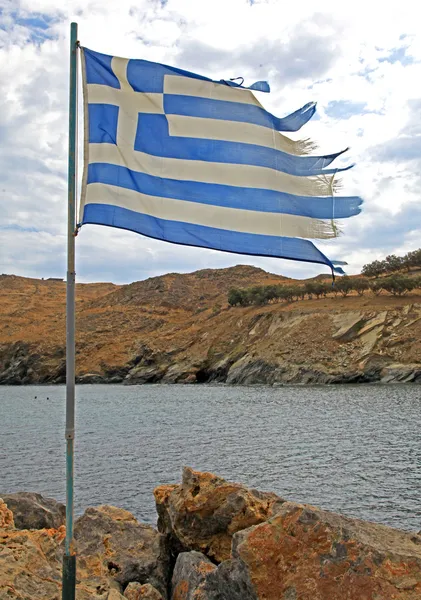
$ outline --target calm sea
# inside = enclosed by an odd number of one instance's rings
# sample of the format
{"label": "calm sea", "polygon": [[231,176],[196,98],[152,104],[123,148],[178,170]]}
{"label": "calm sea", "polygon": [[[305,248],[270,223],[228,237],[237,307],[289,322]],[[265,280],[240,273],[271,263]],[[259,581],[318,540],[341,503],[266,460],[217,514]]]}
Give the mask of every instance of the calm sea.
{"label": "calm sea", "polygon": [[[152,491],[157,484],[179,482],[183,465],[214,472],[226,478],[268,491],[274,491],[287,499],[314,504],[330,510],[411,530],[421,530],[421,386],[402,386],[254,387],[152,385],[128,387],[113,385],[77,386],[76,509],[79,514],[88,506],[103,503],[118,505],[131,511],[141,520],[152,523],[156,521]],[[0,387],[0,494],[19,490],[36,491],[63,501],[65,496],[65,453],[64,428],[65,388],[61,386]]]}

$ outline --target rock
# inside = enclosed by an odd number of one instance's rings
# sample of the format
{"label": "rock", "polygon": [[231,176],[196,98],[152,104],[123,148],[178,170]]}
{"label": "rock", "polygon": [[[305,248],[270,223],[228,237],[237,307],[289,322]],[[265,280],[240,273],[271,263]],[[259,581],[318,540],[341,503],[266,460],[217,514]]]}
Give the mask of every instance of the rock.
{"label": "rock", "polygon": [[13,513],[15,525],[16,529],[29,529],[58,528],[65,523],[65,506],[53,499],[44,497],[40,494],[31,492],[17,492],[19,493],[5,494],[2,495],[4,501]]}
{"label": "rock", "polygon": [[171,600],[195,600],[201,597],[199,593],[203,590],[203,586],[209,574],[216,570],[216,566],[205,556],[201,553],[194,551],[190,552],[185,552],[178,555],[172,578],[171,591]]}
{"label": "rock", "polygon": [[[168,563],[163,536],[149,526],[139,524],[131,514],[123,510],[105,506],[87,510],[75,523],[76,550],[78,554],[77,567],[77,600],[123,600],[122,589],[131,581],[137,579],[144,583],[150,582],[154,585],[141,586],[142,594],[138,597],[153,600],[165,600],[168,581]],[[13,529],[13,515],[6,505],[0,500],[0,600],[58,600],[61,596],[62,561],[65,532],[65,527],[27,530]]]}
{"label": "rock", "polygon": [[331,377],[329,383],[334,384],[348,384],[367,383],[371,383],[378,382],[380,378],[379,371],[375,369],[371,369],[363,372],[357,371],[346,372],[335,375]]}
{"label": "rock", "polygon": [[4,499],[0,498],[0,530],[7,530],[14,529],[15,527],[13,515],[11,511],[3,500]]}
{"label": "rock", "polygon": [[333,322],[340,328],[332,335],[332,339],[344,342],[348,342],[354,339],[358,334],[360,330],[366,323],[366,319],[364,315],[359,312],[350,312],[333,317]]}
{"label": "rock", "polygon": [[221,563],[216,570],[209,574],[202,585],[200,591],[201,595],[199,595],[198,600],[259,600],[255,592],[246,567],[242,561],[238,560],[228,560]]}
{"label": "rock", "polygon": [[107,381],[103,376],[98,373],[86,373],[86,374],[76,377],[76,383],[81,384],[99,384],[106,383]]}
{"label": "rock", "polygon": [[161,381],[165,374],[169,366],[173,361],[168,353],[152,350],[148,345],[142,345],[139,349],[138,353],[131,361],[129,370],[124,380],[124,384],[134,384],[155,383]]}
{"label": "rock", "polygon": [[411,365],[391,364],[382,369],[381,374],[381,383],[421,383],[421,369],[419,365]]}
{"label": "rock", "polygon": [[158,365],[150,365],[146,366],[142,365],[131,370],[126,377],[124,381],[125,384],[135,384],[156,383],[160,381],[163,377],[167,369]]}
{"label": "rock", "polygon": [[65,361],[57,361],[56,355],[59,347],[54,346],[50,346],[47,352],[41,351],[39,347],[22,341],[18,341],[10,344],[0,345],[0,384],[7,385],[14,385],[61,382],[59,379],[65,380]]}
{"label": "rock", "polygon": [[[65,530],[63,526],[58,529],[24,530],[0,530],[0,600],[58,600],[61,596],[62,552]],[[93,597],[94,589],[78,589],[78,600],[89,600]]]}
{"label": "rock", "polygon": [[125,510],[110,506],[101,506],[94,508],[88,508],[82,517],[78,518],[75,523],[75,537],[79,563],[84,570],[92,574],[106,573],[113,577],[123,588],[130,582],[138,582],[142,584],[151,583],[165,598],[169,573],[169,558],[164,536],[159,533],[151,526],[139,523],[131,513]]}
{"label": "rock", "polygon": [[264,521],[274,514],[284,501],[275,494],[258,492],[235,483],[231,483],[210,473],[201,473],[186,467],[183,471],[182,485],[162,486],[156,488],[154,492],[158,514],[158,530],[168,535],[173,551],[194,550],[202,552],[218,563],[231,557],[231,536],[238,531]]}
{"label": "rock", "polygon": [[179,554],[172,578],[172,588],[171,600],[258,600],[251,584],[247,570],[242,562],[238,560],[228,560],[223,562],[217,567],[202,554],[194,551]]}
{"label": "rock", "polygon": [[137,582],[130,582],[126,588],[124,593],[124,597],[128,600],[163,600],[163,598],[156,588],[149,584],[142,585]]}
{"label": "rock", "polygon": [[[412,541],[413,534],[372,523],[351,519],[310,506],[286,502],[280,508],[277,514],[266,522],[237,533],[233,537],[232,557],[237,564],[237,575],[231,575],[243,582],[246,570],[256,598],[264,600],[380,600],[415,600],[421,598],[421,547]],[[214,575],[217,581],[219,576],[217,571]]]}
{"label": "rock", "polygon": [[245,355],[232,365],[228,372],[226,382],[229,384],[255,384],[259,383],[264,384],[271,384],[278,380],[277,372],[279,371],[279,366],[275,364],[269,363],[262,359],[252,359],[249,355]]}
{"label": "rock", "polygon": [[180,362],[175,362],[169,366],[164,375],[162,381],[164,383],[189,383],[197,381],[196,374],[198,370],[198,366],[189,362],[184,361]]}
{"label": "rock", "polygon": [[108,594],[107,596],[107,600],[124,600],[124,596],[117,590],[115,589],[111,589]]}

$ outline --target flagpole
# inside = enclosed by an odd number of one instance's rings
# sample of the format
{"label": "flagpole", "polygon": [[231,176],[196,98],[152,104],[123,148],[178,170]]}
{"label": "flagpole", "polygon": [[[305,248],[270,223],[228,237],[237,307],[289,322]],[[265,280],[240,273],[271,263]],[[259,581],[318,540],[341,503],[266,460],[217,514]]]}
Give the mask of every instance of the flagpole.
{"label": "flagpole", "polygon": [[65,550],[63,558],[62,587],[62,600],[74,600],[76,583],[76,556],[73,546],[73,526],[74,504],[73,500],[74,458],[75,410],[75,240],[76,218],[76,171],[77,91],[77,23],[71,23],[70,32],[70,79],[69,102],[69,140],[68,171],[68,214],[67,247],[66,307],[66,426],[65,430],[66,448],[66,527]]}

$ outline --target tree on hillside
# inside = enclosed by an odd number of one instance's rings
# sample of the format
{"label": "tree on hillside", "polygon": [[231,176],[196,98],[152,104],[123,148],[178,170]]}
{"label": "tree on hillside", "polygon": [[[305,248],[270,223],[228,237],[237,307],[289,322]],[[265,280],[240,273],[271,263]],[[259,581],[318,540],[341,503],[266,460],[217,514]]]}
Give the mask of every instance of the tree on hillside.
{"label": "tree on hillside", "polygon": [[367,277],[373,277],[377,278],[382,274],[386,272],[386,266],[385,261],[380,261],[376,260],[371,263],[364,265],[362,269],[362,274]]}
{"label": "tree on hillside", "polygon": [[356,278],[353,282],[353,289],[357,292],[359,296],[363,296],[364,292],[368,289],[369,289],[369,284],[367,279],[363,278]]}
{"label": "tree on hillside", "polygon": [[403,258],[404,267],[409,271],[411,267],[414,268],[421,267],[421,247],[420,249],[413,251],[407,253]]}
{"label": "tree on hillside", "polygon": [[385,257],[386,269],[388,272],[392,272],[401,270],[404,266],[404,261],[402,257],[399,257],[395,255],[389,255]]}
{"label": "tree on hillside", "polygon": [[414,288],[416,284],[415,280],[407,276],[401,275],[393,275],[383,281],[383,289],[392,294],[400,296],[404,295],[410,291]]}
{"label": "tree on hillside", "polygon": [[231,306],[242,305],[243,295],[242,291],[236,288],[231,288],[228,293],[228,302]]}
{"label": "tree on hillside", "polygon": [[383,281],[385,280],[374,280],[369,283],[370,289],[372,293],[376,296],[380,295],[383,289]]}
{"label": "tree on hillside", "polygon": [[344,297],[345,297],[352,291],[354,286],[353,283],[352,279],[348,276],[341,276],[343,277],[337,279],[335,283],[336,288],[337,288],[342,295]]}
{"label": "tree on hillside", "polygon": [[412,268],[421,268],[421,248],[407,253],[407,254],[402,257],[394,255],[390,255],[386,256],[385,260],[381,261],[376,260],[363,266],[361,273],[367,277],[374,277],[376,278],[383,274],[400,271],[405,268],[409,271]]}

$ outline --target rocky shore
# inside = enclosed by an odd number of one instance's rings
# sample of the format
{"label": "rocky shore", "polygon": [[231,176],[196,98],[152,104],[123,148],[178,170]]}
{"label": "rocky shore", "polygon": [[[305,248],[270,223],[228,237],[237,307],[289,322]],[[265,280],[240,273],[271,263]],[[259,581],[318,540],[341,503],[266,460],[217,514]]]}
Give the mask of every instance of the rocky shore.
{"label": "rocky shore", "polygon": [[[77,600],[416,600],[421,599],[421,535],[349,518],[311,506],[286,501],[275,494],[247,488],[214,475],[184,468],[181,485],[162,485],[154,491],[158,517],[157,529],[138,522],[129,511],[110,506],[89,507],[75,522],[77,561]],[[4,494],[0,504],[0,600],[59,600],[61,596],[61,565],[65,532],[64,507],[56,501],[30,493]]]}
{"label": "rocky shore", "polygon": [[[369,296],[331,297],[262,306],[230,307],[226,301],[229,288],[292,281],[252,267],[239,266],[228,269],[199,271],[191,274],[171,274],[123,286],[108,284],[87,284],[78,286],[76,362],[77,383],[120,383],[131,385],[150,383],[208,383],[281,385],[291,384],[404,383],[421,383],[421,296],[415,292],[403,297]],[[0,275],[0,385],[59,384],[65,383],[65,284]]]}

